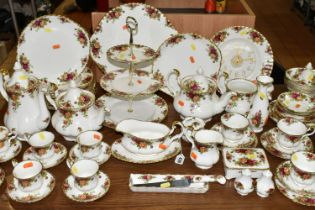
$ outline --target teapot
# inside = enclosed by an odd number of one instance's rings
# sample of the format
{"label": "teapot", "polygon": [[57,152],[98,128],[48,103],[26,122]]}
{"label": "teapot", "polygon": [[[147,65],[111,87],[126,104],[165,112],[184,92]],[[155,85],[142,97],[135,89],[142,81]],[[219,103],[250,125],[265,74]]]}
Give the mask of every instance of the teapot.
{"label": "teapot", "polygon": [[217,149],[217,144],[223,144],[223,138],[222,134],[216,131],[212,130],[203,129],[196,132],[192,135],[191,136],[187,136],[187,138],[190,142],[192,145],[191,151],[190,153],[190,157],[197,167],[203,169],[207,169],[211,168],[214,164],[218,162],[220,153],[218,147]]}
{"label": "teapot", "polygon": [[7,75],[0,75],[0,92],[5,99],[8,103],[8,107],[4,117],[4,123],[7,128],[11,131],[17,134],[17,138],[22,141],[26,141],[25,134],[32,134],[38,132],[47,128],[49,124],[50,120],[50,113],[47,108],[45,99],[44,94],[44,86],[42,82],[38,79],[27,72],[23,70],[19,63],[17,62],[14,67],[14,71],[11,77]]}
{"label": "teapot", "polygon": [[102,126],[106,113],[109,112],[104,105],[105,103],[99,99],[95,101],[95,96],[92,92],[78,88],[72,83],[69,89],[59,94],[56,99],[56,102],[49,97],[46,99],[53,105],[56,110],[52,117],[52,125],[58,133],[59,133],[68,141],[76,141],[76,138],[79,133],[89,130],[99,130]]}
{"label": "teapot", "polygon": [[[168,87],[170,91],[174,98],[173,104],[176,111],[180,114],[182,118],[188,117],[188,116],[201,118],[206,121],[210,121],[213,116],[222,112],[227,104],[229,100],[234,93],[232,92],[228,92],[223,95],[219,98],[216,93],[217,86],[215,81],[209,77],[205,76],[203,70],[199,68],[196,75],[189,75],[180,80],[180,74],[179,70],[175,69],[169,73],[167,77]],[[175,87],[173,83],[172,85],[171,76],[175,75],[177,79],[177,87]]]}

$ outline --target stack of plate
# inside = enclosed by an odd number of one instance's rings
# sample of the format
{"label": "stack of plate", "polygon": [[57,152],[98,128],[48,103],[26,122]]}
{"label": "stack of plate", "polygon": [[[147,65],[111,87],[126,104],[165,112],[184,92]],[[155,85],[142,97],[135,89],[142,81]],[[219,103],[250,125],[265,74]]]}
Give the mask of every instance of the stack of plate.
{"label": "stack of plate", "polygon": [[272,119],[277,122],[281,119],[283,118],[290,117],[294,118],[302,122],[311,127],[315,127],[315,99],[306,94],[299,92],[290,91],[288,92],[284,92],[279,95],[277,99],[277,100],[271,102],[269,108],[270,115],[271,119]]}
{"label": "stack of plate", "polygon": [[[307,94],[311,96],[315,96],[315,79],[314,74],[315,76],[315,70],[311,68],[306,67],[304,68],[292,68],[287,70],[285,74],[285,78],[284,81],[287,86],[289,90],[295,91],[299,91],[303,93]],[[307,74],[308,71],[310,75],[307,77],[309,78],[303,78],[303,75]]]}

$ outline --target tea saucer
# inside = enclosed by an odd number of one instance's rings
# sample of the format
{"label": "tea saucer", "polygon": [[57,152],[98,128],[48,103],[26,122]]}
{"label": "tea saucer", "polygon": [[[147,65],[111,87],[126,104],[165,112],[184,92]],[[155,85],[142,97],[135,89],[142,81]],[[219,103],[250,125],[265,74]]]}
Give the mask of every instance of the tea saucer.
{"label": "tea saucer", "polygon": [[[258,144],[258,139],[255,133],[248,127],[243,138],[236,143],[232,143],[227,141],[224,139],[223,147],[240,148],[253,148],[257,146]],[[210,129],[215,130],[221,133],[222,133],[223,126],[221,122],[218,122]]]}
{"label": "tea saucer", "polygon": [[[290,161],[287,161],[282,163],[277,167],[275,177],[275,182],[278,189],[282,194],[294,202],[297,203],[308,206],[315,206],[314,199],[315,201],[315,193],[310,192],[306,190],[305,192],[305,187],[299,189],[304,189],[302,190],[294,190],[291,188],[294,184],[289,181],[290,177],[291,165]],[[315,189],[314,186],[315,184],[310,185],[312,186],[307,186],[307,189]],[[290,183],[290,185],[290,186],[288,184],[286,183]]]}
{"label": "tea saucer", "polygon": [[6,152],[4,152],[0,153],[0,163],[8,161],[13,158],[17,156],[20,152],[22,148],[22,146],[21,142],[15,139],[12,139],[10,143],[10,146]]}
{"label": "tea saucer", "polygon": [[[92,159],[94,160],[100,165],[104,163],[109,159],[111,155],[111,151],[110,147],[107,143],[103,142],[101,142],[100,147],[100,154]],[[67,160],[67,165],[69,166],[71,165],[78,160],[84,159],[84,158],[81,153],[79,148],[79,144],[75,144],[70,150],[69,153],[69,157]]]}
{"label": "tea saucer", "polygon": [[54,153],[51,157],[43,159],[41,159],[37,158],[33,151],[31,147],[30,147],[25,151],[23,156],[23,160],[37,160],[41,162],[43,166],[44,169],[50,168],[55,166],[59,164],[66,158],[67,154],[67,150],[65,146],[59,143],[55,142],[52,146],[53,146]]}
{"label": "tea saucer", "polygon": [[313,150],[313,144],[311,139],[307,136],[304,137],[298,147],[291,150],[285,149],[280,146],[278,142],[276,137],[277,137],[278,128],[273,128],[263,133],[260,138],[260,141],[262,145],[268,152],[277,157],[284,159],[290,159],[292,154],[295,152],[300,151],[305,151],[312,152]]}
{"label": "tea saucer", "polygon": [[315,198],[315,182],[309,185],[299,185],[295,183],[295,182],[290,175],[292,170],[293,170],[292,165],[290,161],[285,161],[278,166],[276,170],[276,174],[275,176],[287,189],[291,189],[290,190],[300,194],[312,194]]}
{"label": "tea saucer", "polygon": [[181,150],[181,145],[180,141],[173,141],[167,149],[160,153],[155,154],[151,155],[144,155],[140,154],[132,153],[125,149],[121,143],[121,139],[118,139],[113,143],[111,147],[112,155],[116,158],[123,161],[134,163],[143,164],[154,163],[164,161],[169,159],[177,155]]}
{"label": "tea saucer", "polygon": [[78,190],[74,185],[74,177],[71,175],[66,178],[62,186],[63,191],[66,196],[70,199],[74,201],[81,202],[89,202],[94,201],[100,198],[106,194],[109,189],[110,185],[110,180],[109,178],[106,174],[101,171],[99,171],[97,177],[98,175],[98,182],[97,186],[93,189],[89,191],[85,192]]}
{"label": "tea saucer", "polygon": [[42,172],[43,180],[43,182],[42,186],[38,189],[32,192],[22,192],[18,186],[18,179],[14,178],[8,182],[6,191],[8,196],[13,200],[17,202],[24,203],[31,203],[39,201],[43,199],[49,195],[53,190],[55,186],[55,179],[53,175],[48,172],[44,170]]}
{"label": "tea saucer", "polygon": [[1,186],[5,179],[5,172],[1,167],[0,169],[0,186]]}

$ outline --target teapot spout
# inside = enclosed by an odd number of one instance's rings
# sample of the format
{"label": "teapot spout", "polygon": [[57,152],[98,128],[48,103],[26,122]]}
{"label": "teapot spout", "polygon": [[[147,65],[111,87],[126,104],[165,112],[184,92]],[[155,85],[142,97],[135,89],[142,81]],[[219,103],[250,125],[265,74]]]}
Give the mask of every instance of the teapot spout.
{"label": "teapot spout", "polygon": [[215,109],[215,113],[218,114],[224,111],[225,107],[226,107],[231,97],[236,95],[236,93],[232,91],[228,92],[227,92],[222,95],[219,100],[216,104]]}

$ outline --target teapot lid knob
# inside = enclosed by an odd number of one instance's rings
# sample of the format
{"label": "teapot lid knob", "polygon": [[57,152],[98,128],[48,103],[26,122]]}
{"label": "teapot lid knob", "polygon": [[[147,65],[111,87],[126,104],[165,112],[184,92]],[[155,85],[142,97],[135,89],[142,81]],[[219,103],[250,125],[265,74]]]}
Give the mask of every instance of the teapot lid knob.
{"label": "teapot lid knob", "polygon": [[307,69],[312,70],[313,68],[312,63],[310,62],[304,67]]}
{"label": "teapot lid knob", "polygon": [[22,70],[22,67],[20,63],[16,61],[13,68],[15,71],[20,70]]}
{"label": "teapot lid knob", "polygon": [[197,72],[197,74],[202,75],[204,74],[204,71],[202,67],[200,66],[199,65]]}

